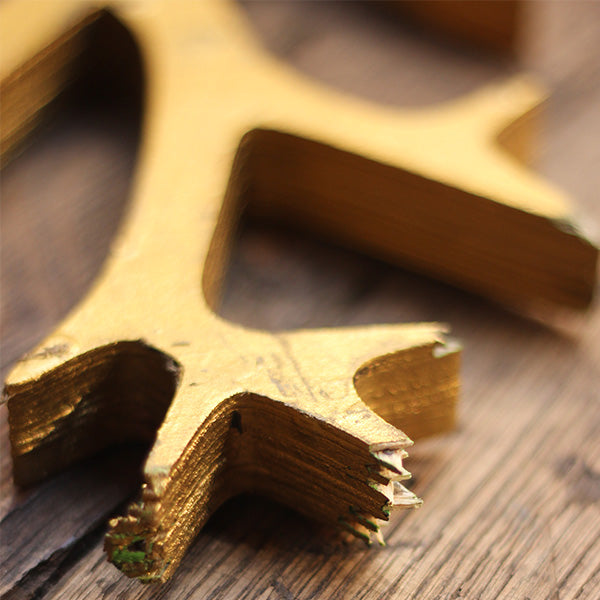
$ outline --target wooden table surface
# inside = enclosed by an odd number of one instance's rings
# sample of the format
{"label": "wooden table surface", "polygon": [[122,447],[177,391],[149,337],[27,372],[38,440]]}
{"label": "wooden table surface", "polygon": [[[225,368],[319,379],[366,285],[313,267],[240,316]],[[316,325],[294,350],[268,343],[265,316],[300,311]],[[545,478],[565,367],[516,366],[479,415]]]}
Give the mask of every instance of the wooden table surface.
{"label": "wooden table surface", "polygon": [[[119,448],[28,490],[15,490],[11,480],[5,406],[1,408],[0,592],[3,598],[204,598],[423,598],[596,599],[600,592],[600,302],[585,314],[545,314],[519,315],[459,290],[292,232],[245,223],[229,273],[222,315],[243,324],[272,329],[429,320],[446,321],[464,344],[463,388],[459,428],[453,434],[418,443],[411,452],[412,489],[426,501],[421,510],[394,513],[386,532],[388,547],[367,549],[359,543],[344,546],[332,532],[275,503],[256,497],[238,497],[221,508],[197,538],[173,579],[163,586],[144,586],[123,576],[107,562],[101,549],[106,523],[136,493],[143,448]],[[136,119],[103,107],[61,110],[2,176],[2,372],[46,334],[82,295],[98,271],[125,206],[138,138]],[[354,3],[307,3],[247,2],[243,6],[267,46],[295,67],[338,88],[388,104],[417,106],[451,98],[515,71],[519,67],[433,38],[370,7]],[[527,50],[522,61],[552,87],[536,169],[571,193],[593,226],[600,227],[600,2],[528,3]]]}

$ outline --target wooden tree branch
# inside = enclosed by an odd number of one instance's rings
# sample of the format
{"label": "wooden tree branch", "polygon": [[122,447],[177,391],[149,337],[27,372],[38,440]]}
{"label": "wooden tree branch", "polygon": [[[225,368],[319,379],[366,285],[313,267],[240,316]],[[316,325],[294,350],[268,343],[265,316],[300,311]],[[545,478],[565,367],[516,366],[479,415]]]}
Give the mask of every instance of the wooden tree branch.
{"label": "wooden tree branch", "polygon": [[[519,78],[444,107],[410,113],[376,107],[321,88],[288,71],[257,47],[236,12],[224,2],[158,2],[116,4],[112,11],[130,29],[141,47],[147,76],[147,110],[143,153],[129,215],[100,278],[85,299],[46,341],[19,362],[6,381],[15,481],[28,485],[109,444],[129,439],[156,440],[145,465],[141,499],[122,517],[111,522],[105,545],[110,560],[128,575],[148,581],[166,581],[211,513],[227,498],[244,490],[258,491],[368,540],[380,537],[380,526],[393,506],[417,506],[420,501],[399,482],[408,476],[401,463],[411,439],[447,430],[454,424],[458,385],[459,347],[445,339],[445,328],[437,323],[278,333],[249,330],[221,320],[215,312],[232,237],[245,202],[259,216],[289,220],[334,239],[492,297],[511,302],[541,301],[582,308],[591,300],[598,250],[580,231],[563,196],[527,171],[504,149],[524,151],[524,133],[540,97],[536,85]],[[87,28],[98,18],[112,18],[78,1],[32,6],[27,2],[2,4],[0,26],[8,31],[27,21],[24,34],[11,37],[1,65],[3,123],[2,149],[9,154],[34,124],[47,101],[64,87]]]}

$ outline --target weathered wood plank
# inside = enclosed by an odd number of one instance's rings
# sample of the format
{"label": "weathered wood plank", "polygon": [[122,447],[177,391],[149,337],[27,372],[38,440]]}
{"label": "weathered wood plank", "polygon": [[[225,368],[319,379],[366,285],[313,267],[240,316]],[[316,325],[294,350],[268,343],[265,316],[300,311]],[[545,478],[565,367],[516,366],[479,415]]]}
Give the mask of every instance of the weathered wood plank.
{"label": "weathered wood plank", "polygon": [[[408,466],[415,475],[414,490],[426,500],[421,511],[393,517],[387,532],[388,548],[368,551],[359,546],[342,546],[312,523],[282,507],[255,498],[238,498],[223,507],[200,535],[172,581],[161,587],[144,587],[123,578],[104,559],[99,523],[129,492],[115,484],[94,483],[91,472],[82,467],[17,496],[8,479],[6,433],[2,431],[2,511],[12,538],[0,533],[3,546],[20,561],[10,572],[4,591],[30,571],[37,576],[14,588],[15,597],[29,597],[36,587],[43,598],[387,598],[575,598],[591,600],[600,595],[600,344],[600,307],[581,317],[555,315],[549,326],[517,316],[457,290],[291,234],[250,226],[239,241],[223,312],[228,318],[259,327],[297,327],[436,319],[448,321],[465,345],[463,399],[460,430],[450,436],[418,444]],[[104,144],[109,127],[81,141],[63,128],[45,138],[48,145],[23,156],[3,178],[2,219],[2,363],[4,367],[40,336],[76,301],[97,268],[121,206],[128,175],[121,170],[134,154],[115,139]],[[363,93],[396,103],[417,75],[399,75],[404,56],[396,49],[385,55],[386,44],[397,43],[387,23],[365,22],[363,9],[294,4],[268,6],[251,3],[248,8],[271,42],[303,69]],[[599,3],[569,4],[569,29],[585,22],[585,43],[573,36],[563,57],[556,39],[565,39],[558,24],[544,60],[558,87],[550,112],[541,169],[582,201],[595,223],[599,223],[599,65],[588,56],[593,40],[600,40]],[[434,98],[445,87],[433,60],[419,69]],[[65,547],[90,550],[64,564],[62,554],[47,572],[40,561]],[[60,513],[57,521],[46,508],[65,498],[79,511],[76,521]],[[9,507],[21,506],[24,520],[42,528],[25,543],[28,532],[13,528],[19,513]],[[64,247],[63,227],[80,227],[81,243],[75,248]],[[471,75],[458,75],[471,59],[460,54],[453,76],[467,86]],[[77,168],[89,168],[94,154],[100,167],[94,176],[76,177]],[[293,45],[280,36],[282,19],[292,31]],[[555,25],[561,2],[546,6],[552,13]],[[41,183],[29,177],[34,168],[45,173]],[[498,73],[497,67],[482,67],[478,73]],[[331,15],[313,27],[315,15]],[[69,177],[61,181],[59,169],[68,168]],[[277,302],[263,302],[266,289]],[[448,95],[459,92],[446,80]]]}
{"label": "weathered wood plank", "polygon": [[140,481],[139,473],[141,461],[145,453],[141,448],[124,447],[113,450],[91,463],[84,463],[48,480],[28,493],[15,498],[7,513],[0,522],[0,536],[2,540],[0,575],[0,595],[4,598],[42,596],[44,588],[54,581],[101,539],[107,522],[125,498],[133,496]]}

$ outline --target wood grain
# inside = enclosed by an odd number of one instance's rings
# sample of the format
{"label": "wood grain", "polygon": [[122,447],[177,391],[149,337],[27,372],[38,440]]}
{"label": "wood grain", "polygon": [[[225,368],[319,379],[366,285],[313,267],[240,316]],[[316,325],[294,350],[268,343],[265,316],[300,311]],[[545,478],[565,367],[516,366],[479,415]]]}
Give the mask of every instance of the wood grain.
{"label": "wood grain", "polygon": [[[287,232],[264,229],[248,224],[233,261],[223,311],[226,318],[258,327],[279,328],[421,320],[447,320],[465,344],[464,391],[460,430],[451,436],[418,445],[409,466],[416,478],[414,488],[426,501],[420,512],[394,517],[388,531],[388,549],[368,551],[359,546],[343,546],[308,521],[282,507],[256,498],[236,498],[221,509],[198,538],[174,579],[164,587],[146,587],[120,578],[101,553],[101,533],[93,526],[127,496],[128,490],[112,494],[88,487],[89,471],[71,472],[36,489],[19,493],[12,488],[7,468],[6,435],[3,431],[2,550],[22,557],[2,591],[14,597],[73,598],[165,597],[186,598],[596,598],[600,593],[600,455],[598,446],[600,370],[600,314],[597,304],[586,316],[555,315],[536,320],[520,317],[457,290]],[[2,363],[4,368],[45,332],[78,299],[98,267],[123,201],[134,145],[123,144],[122,124],[99,127],[89,136],[73,114],[67,115],[2,175]],[[598,188],[600,79],[597,60],[589,58],[600,37],[597,3],[573,4],[566,13],[560,4],[536,4],[540,12],[533,66],[549,74],[557,90],[549,109],[541,167],[545,174],[568,189],[588,212],[592,223],[599,223]],[[268,42],[300,68],[348,89],[390,102],[409,102],[414,90],[403,92],[402,77],[405,54],[397,51],[403,34],[362,7],[347,5],[248,3],[247,8]],[[485,79],[503,70],[478,58],[445,52],[444,70],[423,46],[405,76],[420,60],[421,96],[443,94],[453,95],[478,78],[469,72],[469,65]],[[43,525],[42,506],[56,506],[65,491],[81,487],[76,505],[92,512],[91,531],[56,520],[15,547],[9,535]],[[46,537],[45,557],[64,546],[64,539],[83,539],[67,560],[40,562],[34,550]],[[68,218],[83,240],[76,248],[64,246]],[[440,84],[450,62],[457,83]],[[97,167],[76,177],[77,165],[89,169],[92,161]],[[88,121],[87,132],[98,124],[97,114]],[[102,471],[101,460],[86,467]],[[564,35],[578,26],[581,36]],[[57,286],[57,276],[70,284]]]}

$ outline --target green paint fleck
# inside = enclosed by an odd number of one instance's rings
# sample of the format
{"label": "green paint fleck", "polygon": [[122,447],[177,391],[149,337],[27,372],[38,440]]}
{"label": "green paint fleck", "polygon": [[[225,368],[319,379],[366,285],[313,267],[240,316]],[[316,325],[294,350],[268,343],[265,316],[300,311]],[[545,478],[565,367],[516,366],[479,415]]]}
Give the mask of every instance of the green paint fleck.
{"label": "green paint fleck", "polygon": [[116,548],[113,552],[111,558],[112,562],[118,566],[122,565],[126,563],[137,563],[144,562],[147,554],[143,551],[133,551],[125,549],[120,549]]}
{"label": "green paint fleck", "polygon": [[380,528],[376,522],[361,515],[357,515],[357,519],[365,526],[369,529],[375,532],[379,531]]}
{"label": "green paint fleck", "polygon": [[341,525],[352,533],[352,534],[361,539],[365,542],[367,546],[371,546],[371,541],[370,536],[363,532],[360,532],[341,517],[339,517],[338,520]]}

